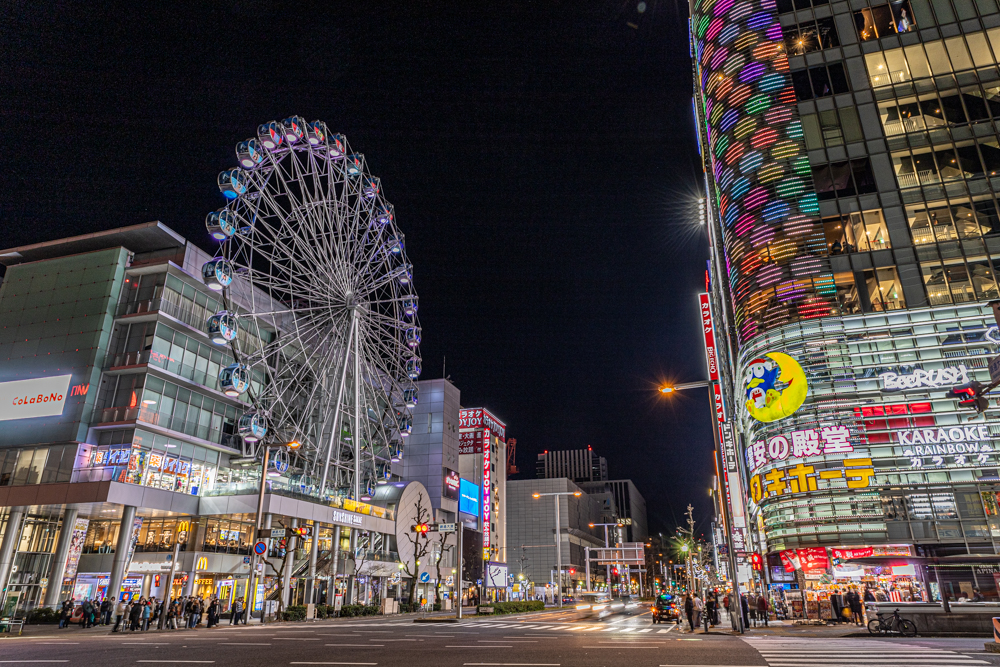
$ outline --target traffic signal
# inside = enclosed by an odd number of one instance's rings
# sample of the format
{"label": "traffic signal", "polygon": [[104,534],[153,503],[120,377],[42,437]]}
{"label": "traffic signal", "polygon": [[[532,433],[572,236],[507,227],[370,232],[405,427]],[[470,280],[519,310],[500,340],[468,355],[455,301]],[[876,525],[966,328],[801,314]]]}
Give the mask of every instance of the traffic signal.
{"label": "traffic signal", "polygon": [[308,526],[293,528],[292,531],[293,534],[299,537],[307,537],[311,536],[312,532],[312,527]]}
{"label": "traffic signal", "polygon": [[410,527],[413,533],[414,532],[421,534],[425,534],[429,532],[429,525],[426,523],[418,523]]}
{"label": "traffic signal", "polygon": [[947,393],[947,397],[959,399],[958,406],[961,408],[970,408],[974,409],[978,412],[983,412],[988,405],[988,398],[980,394],[984,386],[978,381],[971,381],[971,382],[960,385],[954,387]]}
{"label": "traffic signal", "polygon": [[752,569],[756,571],[762,571],[763,567],[761,554],[755,553],[751,554],[751,559]]}
{"label": "traffic signal", "polygon": [[278,543],[278,548],[279,554],[282,558],[285,555],[287,547],[287,538],[282,537]]}

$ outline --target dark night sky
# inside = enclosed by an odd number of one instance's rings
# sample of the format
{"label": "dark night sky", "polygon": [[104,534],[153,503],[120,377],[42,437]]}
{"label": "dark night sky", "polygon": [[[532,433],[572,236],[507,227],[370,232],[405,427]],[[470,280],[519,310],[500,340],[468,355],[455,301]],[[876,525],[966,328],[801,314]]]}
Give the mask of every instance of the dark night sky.
{"label": "dark night sky", "polygon": [[702,389],[668,403],[654,390],[659,379],[700,380],[705,374],[695,294],[703,283],[706,238],[684,221],[701,181],[691,113],[685,2],[650,0],[643,14],[632,1],[537,2],[316,3],[216,2],[164,10],[133,2],[99,11],[93,3],[9,3],[0,22],[0,128],[0,216],[7,247],[158,219],[209,249],[203,216],[223,203],[214,181],[219,170],[236,165],[233,148],[262,122],[295,114],[324,120],[365,156],[397,213],[415,271],[423,333],[424,378],[440,376],[442,357],[467,406],[483,404],[509,423],[523,476],[533,476],[535,454],[543,449],[593,447],[608,458],[613,477],[631,477],[647,499],[651,529],[670,529],[690,500],[706,518],[711,470],[710,402]]}

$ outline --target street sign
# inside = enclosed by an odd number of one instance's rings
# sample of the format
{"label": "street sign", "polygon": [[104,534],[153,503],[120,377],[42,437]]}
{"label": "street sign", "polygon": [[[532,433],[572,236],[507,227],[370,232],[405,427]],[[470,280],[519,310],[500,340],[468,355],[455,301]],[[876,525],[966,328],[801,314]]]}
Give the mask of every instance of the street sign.
{"label": "street sign", "polygon": [[1000,354],[989,361],[989,370],[992,382],[1000,381]]}
{"label": "street sign", "polygon": [[251,557],[247,556],[243,557],[243,564],[245,565],[249,565],[251,562]]}
{"label": "street sign", "polygon": [[430,581],[430,576],[428,572],[424,572],[419,575],[419,581],[423,583],[426,583]]}
{"label": "street sign", "polygon": [[437,526],[438,532],[443,533],[452,533],[456,532],[457,527],[457,523],[439,523]]}
{"label": "street sign", "polygon": [[267,544],[262,541],[258,541],[254,546],[254,552],[258,555],[263,555],[267,550]]}
{"label": "street sign", "polygon": [[271,528],[270,531],[270,537],[275,538],[280,538],[286,536],[286,528]]}

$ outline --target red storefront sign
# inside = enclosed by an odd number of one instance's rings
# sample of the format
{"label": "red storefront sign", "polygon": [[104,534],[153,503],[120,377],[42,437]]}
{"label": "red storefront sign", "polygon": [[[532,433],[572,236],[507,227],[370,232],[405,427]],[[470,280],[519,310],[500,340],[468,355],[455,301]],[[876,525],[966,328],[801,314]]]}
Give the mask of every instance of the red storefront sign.
{"label": "red storefront sign", "polygon": [[718,381],[720,378],[718,366],[716,346],[714,338],[714,328],[710,302],[708,294],[704,293],[699,294],[700,307],[706,350],[706,356],[710,381]]}

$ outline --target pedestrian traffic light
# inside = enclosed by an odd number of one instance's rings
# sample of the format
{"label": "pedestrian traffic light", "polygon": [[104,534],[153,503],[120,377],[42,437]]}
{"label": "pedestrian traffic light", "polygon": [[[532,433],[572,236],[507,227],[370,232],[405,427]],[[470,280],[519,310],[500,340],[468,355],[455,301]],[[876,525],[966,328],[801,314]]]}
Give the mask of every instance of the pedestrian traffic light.
{"label": "pedestrian traffic light", "polygon": [[761,571],[763,568],[762,558],[760,554],[756,553],[751,554],[751,559],[752,569],[756,571]]}
{"label": "pedestrian traffic light", "polygon": [[429,532],[429,525],[426,523],[417,523],[411,527],[412,532],[415,532],[419,534],[425,534]]}
{"label": "pedestrian traffic light", "polygon": [[279,554],[282,558],[285,554],[287,549],[287,539],[283,537],[279,540],[278,544],[278,548]]}
{"label": "pedestrian traffic light", "polygon": [[960,385],[954,387],[947,393],[947,397],[959,399],[958,406],[961,408],[970,408],[974,409],[978,412],[983,412],[988,405],[988,399],[984,396],[980,395],[983,389],[983,385],[978,381],[971,381],[971,382]]}

